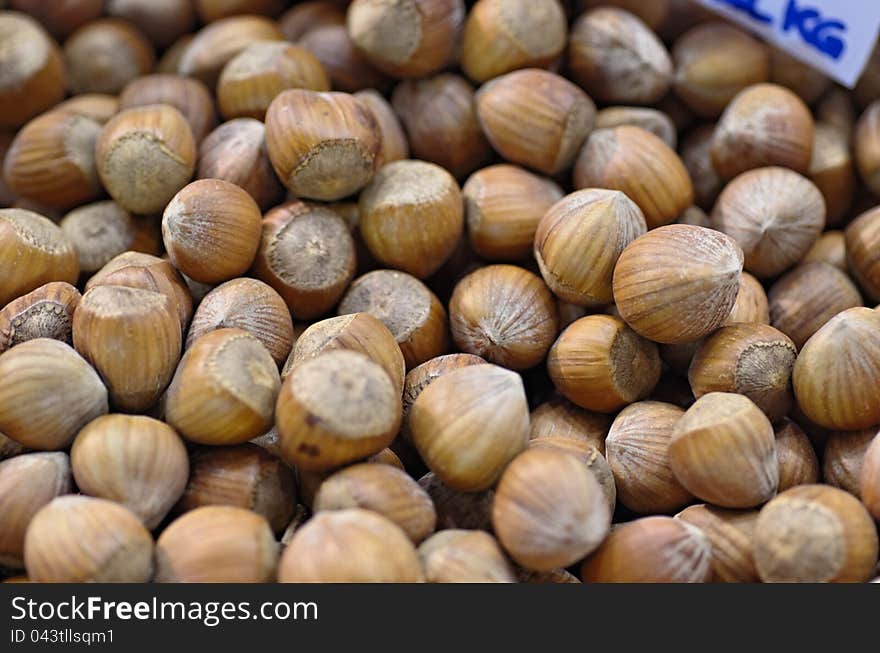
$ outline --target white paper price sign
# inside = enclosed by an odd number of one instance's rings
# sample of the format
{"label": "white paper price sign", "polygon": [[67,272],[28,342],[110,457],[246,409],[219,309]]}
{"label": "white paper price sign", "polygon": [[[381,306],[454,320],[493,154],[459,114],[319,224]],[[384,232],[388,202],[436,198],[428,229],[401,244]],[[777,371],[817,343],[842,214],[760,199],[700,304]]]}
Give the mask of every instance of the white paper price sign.
{"label": "white paper price sign", "polygon": [[880,25],[880,0],[696,0],[702,5],[744,26],[795,57],[813,66],[844,85],[852,87],[858,79],[876,42]]}

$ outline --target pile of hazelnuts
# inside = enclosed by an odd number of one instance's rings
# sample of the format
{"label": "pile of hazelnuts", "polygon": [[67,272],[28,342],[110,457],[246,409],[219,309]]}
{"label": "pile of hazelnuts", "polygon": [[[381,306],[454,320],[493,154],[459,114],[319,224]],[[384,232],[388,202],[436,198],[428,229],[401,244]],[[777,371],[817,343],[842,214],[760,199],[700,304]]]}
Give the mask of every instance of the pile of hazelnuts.
{"label": "pile of hazelnuts", "polygon": [[877,578],[880,487],[880,188],[880,48],[851,90],[688,0],[315,0],[4,0],[0,10],[0,567],[9,582],[864,582]]}

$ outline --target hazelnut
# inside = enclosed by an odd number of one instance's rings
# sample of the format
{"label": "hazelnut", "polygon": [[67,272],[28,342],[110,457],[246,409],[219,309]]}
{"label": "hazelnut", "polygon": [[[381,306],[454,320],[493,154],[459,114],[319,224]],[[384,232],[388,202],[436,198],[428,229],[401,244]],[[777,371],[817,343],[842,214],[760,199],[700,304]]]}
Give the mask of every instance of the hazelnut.
{"label": "hazelnut", "polygon": [[877,98],[880,91],[880,45],[875,44],[873,49],[869,56],[861,75],[853,91],[852,95],[857,105],[863,108]]}
{"label": "hazelnut", "polygon": [[430,497],[424,489],[403,471],[390,465],[369,462],[354,465],[334,473],[321,484],[314,499],[313,510],[317,514],[323,511],[362,508],[380,514],[401,528],[414,543],[418,544],[434,532],[436,520],[436,512]]}
{"label": "hazelnut", "polygon": [[29,452],[28,448],[14,440],[0,433],[0,460],[6,460]]}
{"label": "hazelnut", "polygon": [[612,275],[619,256],[628,244],[647,232],[646,220],[639,207],[622,192],[597,188],[577,191],[566,196],[549,208],[539,223],[535,236],[534,251],[542,276],[554,293],[565,301],[584,306],[603,306],[612,302]]}
{"label": "hazelnut", "polygon": [[862,466],[862,472],[860,482],[860,490],[861,500],[875,520],[880,516],[880,438],[875,437],[866,451]]}
{"label": "hazelnut", "polygon": [[261,40],[283,40],[283,36],[275,22],[265,17],[254,15],[244,15],[224,18],[210,23],[198,31],[182,52],[175,72],[188,77],[194,77],[205,83],[209,88],[213,88],[225,64],[252,43]]}
{"label": "hazelnut", "polygon": [[166,48],[192,29],[195,23],[195,12],[191,0],[107,0],[105,9],[108,15],[125,20],[137,25],[156,47],[162,49]]}
{"label": "hazelnut", "polygon": [[463,232],[463,205],[460,189],[454,178],[444,169],[434,164],[413,160],[404,160],[385,165],[361,194],[359,203],[360,215],[360,233],[373,256],[382,263],[421,278],[429,277],[450,257]]}
{"label": "hazelnut", "polygon": [[192,465],[189,480],[175,510],[181,512],[188,512],[203,506],[216,505],[233,506],[249,510],[265,517],[274,532],[280,532],[291,520],[296,504],[296,484],[294,471],[277,458],[255,444],[247,443],[236,446],[206,447],[197,450],[191,455]]}
{"label": "hazelnut", "polygon": [[48,30],[57,38],[64,38],[79,27],[100,17],[103,10],[104,0],[80,0],[56,2],[47,2],[43,0],[9,0],[6,4],[11,9],[28,14]]}
{"label": "hazelnut", "polygon": [[[642,0],[576,0],[574,3],[576,12],[582,12],[600,6],[616,7],[629,12],[646,24],[650,29],[655,31],[664,26],[670,17],[671,7],[675,0],[657,0],[647,3]],[[692,13],[699,10],[695,7],[689,7],[688,11]]]}
{"label": "hazelnut", "polygon": [[771,324],[790,337],[798,348],[802,348],[809,338],[833,317],[845,309],[863,305],[862,297],[856,287],[845,273],[827,263],[815,262],[801,264],[776,281],[770,288],[769,299]]}
{"label": "hazelnut", "polygon": [[267,213],[262,222],[262,236],[253,269],[255,275],[275,289],[283,298],[295,319],[309,319],[324,314],[337,303],[354,275],[355,269],[355,246],[347,225],[337,213],[326,206],[293,201],[279,206]]}
{"label": "hazelnut", "polygon": [[484,490],[494,485],[510,461],[526,447],[529,431],[528,406],[521,378],[516,373],[494,365],[469,366],[452,371],[438,378],[423,390],[410,409],[409,422],[413,441],[427,466],[448,486],[457,490],[472,492]]}
{"label": "hazelnut", "polygon": [[64,53],[67,83],[73,94],[86,93],[119,93],[127,83],[136,78],[151,72],[155,65],[155,54],[151,43],[133,24],[113,18],[104,18],[87,23],[77,30],[64,43]]}
{"label": "hazelnut", "polygon": [[119,110],[158,104],[169,105],[179,110],[189,125],[196,144],[200,143],[217,122],[214,100],[208,88],[200,80],[169,74],[154,74],[137,78],[126,85],[119,97]]}
{"label": "hazelnut", "polygon": [[767,416],[770,421],[775,423],[787,414],[792,402],[791,376],[798,350],[794,342],[782,332],[768,325],[751,323],[743,323],[722,327],[706,339],[697,351],[690,365],[688,379],[695,398],[714,392],[738,393],[752,400]]}
{"label": "hazelnut", "polygon": [[186,439],[202,444],[238,444],[259,436],[271,428],[275,403],[281,384],[276,364],[267,350],[257,338],[239,328],[221,328],[209,332],[195,340],[184,355],[168,388],[165,399],[166,420]]}
{"label": "hazelnut", "polygon": [[126,251],[137,249],[136,242],[137,235],[135,222],[129,213],[113,201],[101,201],[79,207],[66,214],[59,225],[77,250],[81,272],[87,274],[95,273],[116,256]]}
{"label": "hazelnut", "polygon": [[[714,168],[711,156],[711,144],[714,131],[714,125],[706,124],[691,130],[683,140],[680,150],[680,156],[692,181],[694,192],[694,200],[698,206],[705,210],[710,210],[722,188],[722,182]],[[701,224],[697,226],[709,226],[709,224]]]}
{"label": "hazelnut", "polygon": [[79,291],[67,282],[50,282],[12,301],[0,310],[0,353],[24,342],[38,338],[51,338],[68,344],[72,343],[72,325],[73,315],[81,298]]}
{"label": "hazelnut", "polygon": [[345,25],[345,9],[341,7],[335,2],[326,0],[313,0],[298,3],[285,12],[278,20],[278,25],[284,36],[288,41],[295,42],[310,30],[323,25]]}
{"label": "hazelnut", "polygon": [[221,114],[228,120],[241,117],[249,117],[263,120],[268,106],[276,96],[286,89],[300,88],[323,92],[330,91],[330,82],[322,65],[314,55],[304,48],[284,41],[257,41],[247,46],[224,66],[217,84],[217,100]]}
{"label": "hazelnut", "polygon": [[165,51],[160,58],[155,69],[155,73],[168,74],[178,74],[179,63],[183,55],[190,44],[194,40],[195,34],[191,33],[187,33],[176,39]]}
{"label": "hazelnut", "polygon": [[148,214],[162,211],[170,200],[190,179],[193,173],[197,152],[192,132],[184,116],[176,109],[167,105],[150,105],[125,110],[110,119],[103,128],[96,142],[95,157],[100,178],[111,197],[124,208],[134,213]]}
{"label": "hazelnut", "polygon": [[819,465],[816,453],[810,440],[798,424],[790,419],[784,417],[775,428],[775,435],[779,474],[778,492],[782,492],[797,485],[817,483],[819,479]]}
{"label": "hazelnut", "polygon": [[783,50],[776,48],[771,48],[771,68],[770,81],[788,88],[796,93],[806,104],[810,105],[820,98],[831,85],[831,80],[817,69],[792,56]]}
{"label": "hazelnut", "polygon": [[356,278],[338,306],[339,315],[362,312],[368,313],[382,322],[390,330],[400,347],[409,369],[446,352],[448,345],[446,313],[441,302],[421,281],[406,273],[389,270],[377,270]]}
{"label": "hazelnut", "polygon": [[669,54],[659,38],[633,13],[614,7],[601,7],[589,11],[580,16],[572,26],[568,65],[573,77],[592,97],[607,103],[653,104],[665,95],[671,84],[672,64]]}
{"label": "hazelnut", "polygon": [[845,238],[844,232],[839,230],[830,230],[822,233],[801,261],[804,264],[814,262],[823,262],[831,265],[844,272],[848,272]]}
{"label": "hazelnut", "polygon": [[185,329],[192,315],[193,301],[185,281],[169,261],[148,254],[133,252],[124,252],[111,260],[88,280],[85,286],[85,292],[99,286],[121,286],[157,292],[168,298],[180,320],[181,328]]}
{"label": "hazelnut", "polygon": [[365,355],[384,369],[397,389],[403,388],[405,369],[404,357],[393,335],[383,323],[369,313],[359,312],[326,319],[315,323],[304,330],[296,342],[284,371],[284,377],[296,366],[330,351],[343,350],[359,352]]}
{"label": "hazelnut", "polygon": [[875,526],[869,514],[858,500],[844,491],[825,485],[801,485],[788,490],[773,499],[761,511],[754,528],[754,555],[759,575],[763,582],[863,582],[872,577],[878,554],[878,540]]}
{"label": "hazelnut", "polygon": [[553,345],[547,357],[547,367],[551,380],[558,391],[575,404],[588,410],[611,413],[631,403],[646,398],[660,378],[660,359],[655,345],[637,334],[620,319],[605,315],[589,315],[574,322],[562,333]]}
{"label": "hazelnut", "polygon": [[739,288],[733,308],[724,325],[728,325],[745,322],[750,323],[770,324],[769,301],[762,285],[756,278],[747,272],[743,271],[740,276]]}
{"label": "hazelnut", "polygon": [[265,142],[265,128],[262,122],[249,118],[239,118],[222,124],[208,134],[199,146],[199,161],[196,175],[198,179],[218,179],[235,184],[250,194],[262,211],[274,205],[284,197],[284,190],[274,171],[269,158]]}
{"label": "hazelnut", "polygon": [[418,547],[418,553],[428,583],[513,583],[517,582],[511,566],[495,538],[484,531],[451,529],[438,532],[427,539]]}
{"label": "hazelnut", "polygon": [[861,498],[861,481],[863,465],[868,448],[878,432],[878,428],[875,426],[870,428],[854,431],[833,432],[826,443],[823,454],[822,477],[825,484],[839,488],[848,492],[857,498]]}
{"label": "hazelnut", "polygon": [[604,456],[606,452],[605,442],[612,418],[604,414],[583,410],[565,399],[557,398],[539,405],[530,414],[530,440],[538,440],[551,437],[555,443],[561,438],[569,438],[594,447]]}
{"label": "hazelnut", "polygon": [[403,387],[402,410],[402,419],[403,427],[400,435],[411,441],[411,433],[409,432],[408,419],[409,412],[414,402],[426,387],[436,379],[454,370],[473,365],[485,364],[485,360],[479,356],[465,353],[459,353],[437,356],[415,367],[406,374]]}
{"label": "hazelnut", "polygon": [[403,128],[391,105],[376,89],[365,89],[355,92],[354,96],[372,112],[380,131],[380,147],[376,165],[377,169],[388,163],[409,158],[410,146]]}
{"label": "hazelnut", "polygon": [[695,341],[709,334],[724,323],[733,309],[739,288],[739,279],[743,262],[743,253],[735,241],[725,234],[706,228],[687,225],[668,225],[651,231],[630,243],[619,257],[613,276],[613,293],[617,307],[623,319],[638,333],[657,342],[679,344]]}
{"label": "hazelnut", "polygon": [[333,88],[342,91],[352,93],[369,88],[386,89],[392,81],[372,65],[365,56],[356,49],[345,26],[344,22],[320,24],[310,29],[299,38],[298,44],[308,50],[320,61],[329,77]]}
{"label": "hazelnut", "polygon": [[348,32],[355,46],[380,70],[395,77],[423,77],[437,71],[446,66],[453,56],[465,14],[465,8],[462,0],[407,0],[401,3],[388,3],[383,0],[354,0],[348,8],[346,21]]}
{"label": "hazelnut", "polygon": [[252,511],[230,506],[203,506],[190,511],[173,521],[156,540],[156,566],[155,581],[161,583],[200,582],[239,582],[262,583],[274,581],[278,561],[279,547],[266,519]]}
{"label": "hazelnut", "polygon": [[715,129],[711,147],[713,165],[721,178],[730,179],[745,171],[766,166],[783,166],[805,175],[808,171],[812,155],[813,141],[813,120],[808,108],[799,97],[784,87],[773,84],[754,84],[739,92],[728,104]]}
{"label": "hazelnut", "polygon": [[500,543],[516,562],[527,568],[542,571],[569,566],[594,551],[608,534],[611,514],[600,486],[594,477],[577,457],[563,451],[550,448],[528,449],[514,459],[501,476],[495,495],[492,512],[492,522]]}
{"label": "hazelnut", "polygon": [[0,510],[4,516],[4,524],[0,536],[0,566],[7,569],[23,569],[23,554],[25,533],[35,514],[44,506],[58,496],[70,493],[72,489],[70,462],[66,453],[61,452],[21,454],[11,459],[0,462]]}
{"label": "hazelnut", "polygon": [[557,437],[550,436],[541,438],[529,440],[528,449],[550,449],[567,453],[576,457],[584,464],[598,482],[609,507],[610,514],[613,514],[616,506],[617,496],[615,479],[606,459],[595,446],[583,441],[568,437]]}
{"label": "hazelnut", "polygon": [[68,112],[50,111],[31,120],[16,135],[9,148],[4,161],[3,174],[10,189],[21,197],[37,201],[50,208],[66,209],[96,199],[101,192],[95,161],[95,143],[102,126],[92,119]]}
{"label": "hazelnut", "polygon": [[226,181],[208,179],[192,182],[176,194],[165,208],[162,220],[163,241],[173,264],[183,273],[194,280],[209,284],[221,282],[240,276],[249,269],[260,245],[261,231],[261,216],[259,208],[250,196],[239,187]]}
{"label": "hazelnut", "polygon": [[369,182],[373,175],[380,146],[380,137],[378,125],[371,111],[353,96],[343,93],[321,93],[303,89],[291,89],[278,94],[269,106],[266,115],[266,143],[270,159],[279,178],[293,194],[299,197],[329,201],[343,198],[359,190]]}
{"label": "hazelnut", "polygon": [[807,174],[810,179],[822,193],[826,207],[826,225],[833,226],[840,224],[849,211],[855,192],[856,181],[853,163],[849,147],[849,139],[840,129],[827,123],[816,122],[814,129],[814,138],[811,162]]}
{"label": "hazelnut", "polygon": [[559,75],[541,69],[523,69],[500,76],[483,85],[476,94],[477,115],[485,135],[494,149],[509,162],[529,167],[543,173],[553,175],[570,167],[594,124],[596,109],[592,100],[579,88]]}
{"label": "hazelnut", "polygon": [[815,117],[817,122],[827,124],[836,128],[848,139],[856,122],[856,112],[852,97],[848,90],[838,86],[832,86],[817,104],[815,108]]}
{"label": "hazelnut", "polygon": [[743,250],[745,269],[761,278],[777,276],[802,259],[822,231],[825,223],[825,204],[819,189],[805,177],[781,167],[767,167],[747,171],[736,177],[723,190],[712,213],[712,227],[732,237]]}
{"label": "hazelnut", "polygon": [[[841,312],[824,324],[803,346],[796,361],[793,373],[793,387],[799,407],[808,418],[820,426],[840,430],[853,430],[871,427],[880,422],[880,398],[875,391],[876,384],[880,382],[880,322],[880,313],[864,307],[854,307]],[[844,378],[851,380],[844,386],[839,383]]]}
{"label": "hazelnut", "polygon": [[347,509],[319,513],[295,531],[281,558],[278,571],[278,580],[283,583],[313,583],[424,582],[424,576],[416,550],[406,534],[396,525],[381,515],[362,509]]}
{"label": "hazelnut", "polygon": [[732,99],[741,91],[751,85],[769,81],[770,73],[770,54],[767,46],[740,29],[728,24],[714,21],[693,27],[676,40],[672,52],[675,67],[674,78],[674,88],[677,95],[691,110],[701,116],[712,118],[719,116]]}
{"label": "hazelnut", "polygon": [[660,110],[642,107],[620,106],[609,106],[597,112],[595,125],[596,129],[611,128],[624,125],[630,125],[642,128],[658,137],[671,149],[675,149],[677,145],[677,130],[670,117]]}
{"label": "hazelnut", "polygon": [[18,345],[0,355],[0,378],[4,379],[0,387],[0,432],[30,449],[52,450],[65,448],[85,424],[108,411],[107,389],[94,369],[70,346],[57,340],[37,338]]}
{"label": "hazelnut", "polygon": [[457,178],[464,177],[483,165],[491,154],[491,148],[483,133],[477,117],[473,87],[461,76],[449,73],[443,73],[430,78],[402,82],[395,87],[392,99],[393,106],[405,126],[412,151],[413,157],[438,164]]}
{"label": "hazelnut", "polygon": [[491,523],[491,513],[494,497],[494,490],[488,490],[477,492],[464,492],[452,489],[443,483],[432,471],[418,480],[420,486],[428,493],[434,503],[437,514],[437,528],[439,532],[448,529],[472,529],[490,532],[492,528]]}
{"label": "hazelnut", "polygon": [[563,197],[563,192],[555,182],[512,165],[498,164],[481,169],[471,175],[462,188],[470,245],[480,257],[489,260],[515,261],[529,258],[532,253],[535,233],[541,219],[550,207]]}
{"label": "hazelnut", "polygon": [[712,544],[699,528],[684,521],[664,516],[652,516],[638,519],[615,527],[594,554],[586,559],[581,568],[581,577],[584,582],[648,583],[702,583],[708,580],[712,572]]}
{"label": "hazelnut", "polygon": [[867,107],[858,120],[853,135],[853,144],[856,163],[860,174],[863,181],[870,191],[876,195],[880,195],[880,102],[875,101]]}
{"label": "hazelnut", "polygon": [[0,287],[0,305],[4,305],[17,298],[49,282],[60,281],[75,284],[79,273],[79,265],[76,250],[63,231],[48,219],[31,211],[20,209],[0,209],[0,276],[4,280]]}
{"label": "hazelnut", "polygon": [[610,427],[606,441],[608,462],[614,477],[621,503],[633,512],[645,514],[673,512],[689,502],[693,497],[677,480],[671,469],[668,450],[674,426],[684,413],[682,409],[671,404],[655,401],[642,401],[629,405],[619,413]]}
{"label": "hazelnut", "polygon": [[155,405],[171,378],[180,357],[181,345],[181,326],[177,309],[168,296],[147,290],[117,286],[95,286],[85,293],[74,315],[73,326],[73,342],[76,349],[100,374],[108,388],[112,403],[117,410],[129,412],[143,412]]}
{"label": "hazelnut", "polygon": [[880,301],[880,249],[877,244],[880,233],[880,206],[864,212],[854,219],[845,229],[845,247],[848,269],[863,291],[868,299],[874,302]]}
{"label": "hazelnut", "polygon": [[689,506],[674,517],[696,527],[704,534],[711,544],[711,578],[712,582],[735,583],[750,583],[759,582],[753,554],[753,537],[754,525],[759,514],[757,510],[728,510],[704,504]]}
{"label": "hazelnut", "polygon": [[5,44],[0,58],[0,67],[4,72],[4,77],[0,85],[0,130],[15,130],[62,100],[65,95],[64,65],[57,46],[39,23],[22,14],[3,11],[0,15],[0,39]]}
{"label": "hazelnut", "polygon": [[582,582],[579,579],[568,571],[564,569],[555,569],[548,572],[538,571],[532,571],[520,567],[515,570],[518,583],[533,584],[562,584],[573,583],[578,584]]}
{"label": "hazelnut", "polygon": [[322,354],[293,368],[282,385],[276,408],[276,423],[282,455],[285,460],[306,471],[324,471],[334,469],[376,453],[389,445],[398,431],[401,418],[400,389],[382,367],[363,354],[354,351],[338,350]]}
{"label": "hazelnut", "polygon": [[185,348],[189,349],[200,337],[211,331],[221,328],[239,328],[249,333],[262,343],[277,365],[283,364],[291,350],[294,337],[293,326],[289,311],[280,295],[263,282],[248,278],[239,278],[224,283],[211,290],[203,299],[195,313],[187,335]]}
{"label": "hazelnut", "polygon": [[455,287],[449,303],[449,316],[453,340],[462,351],[480,356],[491,362],[514,370],[527,369],[542,362],[557,335],[557,319],[555,302],[548,288],[538,276],[522,268],[511,265],[491,265],[479,269],[462,278]]}
{"label": "hazelnut", "polygon": [[153,563],[153,540],[137,516],[122,505],[107,500],[83,496],[68,495],[56,498],[39,510],[33,518],[25,535],[24,548],[24,561],[28,577],[35,582],[69,583],[93,582],[102,583],[113,582],[142,583],[151,579]]}
{"label": "hazelnut", "polygon": [[194,5],[200,19],[205,23],[210,23],[224,18],[241,14],[259,14],[273,16],[279,13],[284,3],[279,0],[193,0]]}
{"label": "hazelnut", "polygon": [[765,502],[776,493],[778,482],[778,466],[773,428],[766,416],[751,400],[742,395],[720,392],[711,392],[697,399],[674,426],[668,452],[672,470],[679,482],[689,491],[700,499],[722,507],[735,508],[749,508]]}
{"label": "hazelnut", "polygon": [[77,486],[82,493],[114,501],[126,507],[141,519],[149,530],[156,528],[182,494],[189,474],[189,462],[185,446],[175,431],[163,422],[145,416],[113,414],[101,416],[87,424],[79,433],[72,444],[70,463]]}
{"label": "hazelnut", "polygon": [[589,136],[579,154],[575,165],[573,179],[575,188],[605,188],[622,191],[641,209],[649,229],[673,222],[686,209],[694,203],[693,187],[686,168],[677,154],[655,135],[639,127],[625,125],[618,127],[596,130]]}
{"label": "hazelnut", "polygon": [[480,83],[517,69],[530,67],[539,68],[552,64],[564,50],[567,39],[567,21],[563,8],[557,0],[478,0],[468,13],[462,36],[460,59],[462,69],[473,80]]}

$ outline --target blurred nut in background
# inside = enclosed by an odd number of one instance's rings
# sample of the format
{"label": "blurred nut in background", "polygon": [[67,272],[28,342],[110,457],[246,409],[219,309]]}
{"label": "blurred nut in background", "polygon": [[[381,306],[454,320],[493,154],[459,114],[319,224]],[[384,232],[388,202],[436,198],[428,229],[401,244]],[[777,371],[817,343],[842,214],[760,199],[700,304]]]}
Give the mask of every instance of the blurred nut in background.
{"label": "blurred nut in background", "polygon": [[446,65],[452,57],[465,16],[465,9],[462,0],[409,0],[402,4],[390,4],[382,0],[354,0],[348,8],[346,23],[348,31],[357,48],[379,69],[395,77],[422,77],[437,71]]}
{"label": "blurred nut in background", "polygon": [[401,82],[395,88],[392,98],[393,106],[405,126],[413,157],[438,164],[447,170],[456,178],[463,178],[485,163],[491,153],[491,148],[484,135],[477,118],[473,87],[462,77],[447,72],[431,78]]}
{"label": "blurred nut in background", "polygon": [[569,50],[569,67],[573,76],[592,97],[607,103],[651,104],[663,97],[670,85],[672,76],[672,63],[668,52],[660,40],[639,18],[625,10],[612,7],[601,7],[584,13],[573,25]]}

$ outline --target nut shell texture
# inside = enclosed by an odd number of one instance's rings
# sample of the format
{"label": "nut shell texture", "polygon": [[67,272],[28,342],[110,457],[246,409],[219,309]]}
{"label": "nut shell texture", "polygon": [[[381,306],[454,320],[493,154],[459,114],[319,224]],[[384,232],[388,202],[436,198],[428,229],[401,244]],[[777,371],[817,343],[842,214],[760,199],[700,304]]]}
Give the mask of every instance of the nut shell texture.
{"label": "nut shell texture", "polygon": [[676,344],[696,341],[714,330],[727,319],[736,299],[743,262],[742,250],[730,237],[706,228],[687,225],[669,225],[651,231],[631,243],[620,256],[613,277],[613,290],[617,308],[625,321],[638,333],[656,342]]}

